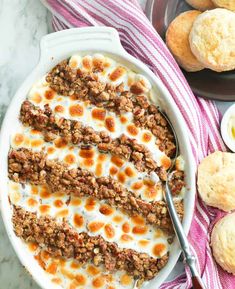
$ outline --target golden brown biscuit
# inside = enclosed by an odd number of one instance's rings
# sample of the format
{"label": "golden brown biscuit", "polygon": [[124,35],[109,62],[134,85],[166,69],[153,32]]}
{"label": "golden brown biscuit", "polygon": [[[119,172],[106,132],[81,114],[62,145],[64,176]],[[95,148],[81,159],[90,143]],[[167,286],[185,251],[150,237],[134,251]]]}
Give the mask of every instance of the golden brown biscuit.
{"label": "golden brown biscuit", "polygon": [[211,237],[211,243],[213,254],[214,257],[218,264],[226,271],[235,275],[235,225],[234,227],[235,219],[235,213],[231,213],[233,214],[229,214],[223,218],[218,222],[216,224],[213,229]]}
{"label": "golden brown biscuit", "polygon": [[199,71],[204,68],[202,64],[198,61],[191,51],[189,41],[189,34],[191,30],[194,20],[202,13],[193,9],[192,11],[188,11],[181,14],[176,18],[172,22],[169,26],[166,35],[166,43],[168,47],[174,56],[179,65],[187,71]]}
{"label": "golden brown biscuit", "polygon": [[193,24],[193,26],[189,37],[191,50],[198,60],[206,67],[219,72],[223,71],[227,71],[235,69],[235,13],[231,11],[221,8],[217,8],[203,13],[197,17]]}
{"label": "golden brown biscuit", "polygon": [[206,10],[215,8],[215,7],[212,1],[210,0],[186,0],[187,3],[194,8],[202,11],[206,11]]}
{"label": "golden brown biscuit", "polygon": [[217,151],[203,159],[198,168],[198,190],[200,195],[202,199],[206,204],[211,206],[216,207],[225,211],[229,211],[235,209],[235,159],[235,153],[230,153]]}
{"label": "golden brown biscuit", "polygon": [[235,1],[233,0],[212,0],[215,5],[219,7],[226,8],[230,10],[235,11]]}

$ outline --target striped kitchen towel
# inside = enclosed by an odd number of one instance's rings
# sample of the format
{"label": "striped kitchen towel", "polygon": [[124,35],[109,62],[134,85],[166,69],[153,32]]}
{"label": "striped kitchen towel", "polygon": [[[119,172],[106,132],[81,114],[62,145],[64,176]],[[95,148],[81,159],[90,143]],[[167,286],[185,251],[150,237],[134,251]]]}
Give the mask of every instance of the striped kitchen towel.
{"label": "striped kitchen towel", "polygon": [[[143,12],[137,0],[43,0],[43,2],[53,14],[53,26],[56,31],[73,27],[96,26],[100,25],[113,27],[118,30],[122,44],[128,52],[145,63],[161,80],[164,83],[181,112],[189,129],[189,136],[196,164],[204,157],[208,154],[216,150],[223,150],[224,146],[219,133],[219,114],[213,102],[202,99],[194,96],[181,71],[172,56],[167,49],[164,43],[155,30]],[[235,288],[235,278],[225,272],[219,267],[214,262],[209,244],[210,232],[214,222],[223,214],[218,210],[207,207],[197,198],[196,203],[194,216],[189,234],[189,238],[194,252],[198,258],[201,274],[208,289],[216,289],[224,288],[228,289]],[[190,288],[191,284],[189,272],[187,272],[177,277],[173,280],[166,282],[161,286],[162,289],[183,288]]]}

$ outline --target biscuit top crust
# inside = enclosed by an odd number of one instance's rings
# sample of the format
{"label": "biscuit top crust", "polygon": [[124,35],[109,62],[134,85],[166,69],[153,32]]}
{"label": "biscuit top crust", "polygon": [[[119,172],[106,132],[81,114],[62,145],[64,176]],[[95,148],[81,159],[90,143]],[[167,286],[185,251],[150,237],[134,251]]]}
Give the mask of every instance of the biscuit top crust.
{"label": "biscuit top crust", "polygon": [[206,10],[215,8],[215,6],[211,0],[186,0],[187,3],[196,9],[203,11],[207,11]]}
{"label": "biscuit top crust", "polygon": [[224,71],[233,70],[235,66],[235,14],[232,12],[225,9],[218,8],[213,10],[204,12],[204,13],[198,16],[194,23],[191,31],[189,37],[191,50],[198,60],[203,63],[206,67],[219,72]]}
{"label": "biscuit top crust", "polygon": [[230,10],[235,11],[235,4],[234,0],[212,0],[216,6],[226,8]]}
{"label": "biscuit top crust", "polygon": [[201,198],[205,201],[206,204],[219,208],[225,211],[229,211],[235,208],[235,181],[234,177],[235,165],[235,154],[231,153],[217,151],[203,159],[198,169],[198,187]]}
{"label": "biscuit top crust", "polygon": [[235,274],[235,228],[234,224],[235,218],[235,213],[231,213],[233,214],[229,214],[223,218],[214,226],[211,237],[211,245],[213,250],[213,254],[216,260],[223,269],[230,273]]}
{"label": "biscuit top crust", "polygon": [[192,10],[181,14],[173,20],[168,29],[166,35],[166,42],[168,47],[171,51],[175,57],[180,66],[184,68],[187,71],[192,71],[190,72],[202,70],[204,67],[197,59],[193,54],[190,47],[189,40],[189,35],[194,21],[201,13],[200,11]]}

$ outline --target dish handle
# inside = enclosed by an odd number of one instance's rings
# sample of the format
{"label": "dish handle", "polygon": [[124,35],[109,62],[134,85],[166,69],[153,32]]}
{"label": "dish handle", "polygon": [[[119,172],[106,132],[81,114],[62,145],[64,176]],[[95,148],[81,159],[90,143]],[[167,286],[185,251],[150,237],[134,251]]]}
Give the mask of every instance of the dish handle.
{"label": "dish handle", "polygon": [[109,27],[86,27],[84,28],[74,28],[61,31],[49,34],[43,37],[41,40],[40,46],[41,50],[39,64],[45,64],[49,62],[57,62],[69,56],[73,53],[80,51],[100,51],[113,53],[117,54],[125,52],[125,51],[121,44],[120,40],[119,35],[116,29]]}

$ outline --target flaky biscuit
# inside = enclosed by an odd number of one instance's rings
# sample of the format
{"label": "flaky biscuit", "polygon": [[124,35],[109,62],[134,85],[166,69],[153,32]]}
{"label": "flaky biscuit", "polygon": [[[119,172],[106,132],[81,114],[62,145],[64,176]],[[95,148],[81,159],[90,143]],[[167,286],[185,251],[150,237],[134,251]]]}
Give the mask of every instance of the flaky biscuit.
{"label": "flaky biscuit", "polygon": [[235,275],[235,225],[234,227],[235,219],[235,212],[224,217],[218,222],[216,224],[213,229],[211,237],[211,245],[213,253],[213,255],[217,263],[226,271]]}
{"label": "flaky biscuit", "polygon": [[196,57],[205,67],[209,68],[218,72],[231,70],[235,69],[235,13],[231,11],[221,8],[217,8],[203,13],[197,17],[193,24],[192,29],[189,36],[190,46],[193,53]]}
{"label": "flaky biscuit", "polygon": [[230,10],[235,11],[235,1],[233,0],[212,0],[215,5],[219,7],[226,8]]}
{"label": "flaky biscuit", "polygon": [[198,61],[191,51],[189,41],[189,34],[191,30],[194,20],[202,13],[193,9],[192,11],[188,11],[181,14],[172,21],[167,30],[166,35],[166,43],[168,47],[174,56],[179,65],[187,71],[199,71],[204,68],[202,64]]}
{"label": "flaky biscuit", "polygon": [[212,1],[210,0],[186,0],[187,3],[194,8],[199,10],[202,11],[206,11],[206,10],[215,8],[215,7]]}
{"label": "flaky biscuit", "polygon": [[235,209],[235,153],[230,153],[217,151],[203,159],[198,168],[198,190],[201,197],[206,204],[211,206],[216,207],[225,211],[229,211]]}

